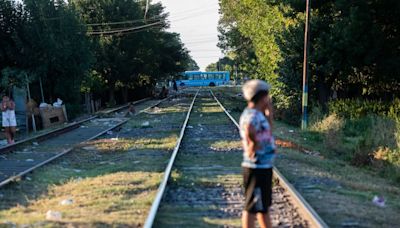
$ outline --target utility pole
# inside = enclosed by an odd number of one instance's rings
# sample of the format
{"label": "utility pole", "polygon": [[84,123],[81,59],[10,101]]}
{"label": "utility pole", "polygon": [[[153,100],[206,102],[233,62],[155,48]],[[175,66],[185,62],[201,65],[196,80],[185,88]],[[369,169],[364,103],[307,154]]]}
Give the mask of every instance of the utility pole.
{"label": "utility pole", "polygon": [[237,84],[238,78],[238,68],[237,64],[233,65],[235,66],[235,86]]}
{"label": "utility pole", "polygon": [[[37,130],[35,120],[33,109],[28,111],[32,112],[31,113],[32,127],[32,128],[35,133]],[[31,96],[29,84],[28,78],[26,75],[26,82],[28,97],[28,102],[32,101],[31,100]],[[27,123],[27,133],[29,133],[29,127]]]}
{"label": "utility pole", "polygon": [[43,86],[41,77],[39,77],[39,81],[41,94],[42,102],[40,103],[45,103],[44,97]]}
{"label": "utility pole", "polygon": [[309,49],[310,33],[309,29],[310,25],[309,26],[310,8],[310,0],[306,0],[306,20],[305,24],[304,45],[304,53],[303,74],[303,82],[302,113],[302,122],[301,127],[303,131],[307,128],[308,122],[307,108],[308,106],[308,88],[309,68],[308,59],[309,53]]}

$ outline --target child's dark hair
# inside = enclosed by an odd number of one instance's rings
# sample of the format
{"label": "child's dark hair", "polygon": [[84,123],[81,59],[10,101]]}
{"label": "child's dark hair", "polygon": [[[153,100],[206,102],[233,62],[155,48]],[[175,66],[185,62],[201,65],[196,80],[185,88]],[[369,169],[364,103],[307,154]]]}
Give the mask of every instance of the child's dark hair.
{"label": "child's dark hair", "polygon": [[263,97],[268,95],[270,93],[266,90],[262,90],[262,91],[257,92],[253,97],[251,100],[251,102],[256,103],[258,103]]}

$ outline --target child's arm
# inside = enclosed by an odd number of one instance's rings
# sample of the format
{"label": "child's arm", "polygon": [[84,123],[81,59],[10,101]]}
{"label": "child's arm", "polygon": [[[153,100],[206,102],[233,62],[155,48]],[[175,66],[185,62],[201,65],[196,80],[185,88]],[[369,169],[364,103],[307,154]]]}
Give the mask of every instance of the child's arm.
{"label": "child's arm", "polygon": [[265,111],[265,115],[268,121],[272,131],[273,128],[273,123],[274,117],[273,113],[274,111],[272,101],[272,100],[268,95],[268,105]]}
{"label": "child's arm", "polygon": [[245,139],[247,143],[246,152],[250,158],[254,158],[258,146],[256,140],[256,131],[254,127],[252,125],[248,124],[244,126],[245,130],[245,135],[244,141]]}
{"label": "child's arm", "polygon": [[7,109],[7,103],[3,101],[2,103],[1,101],[1,111],[6,111]]}
{"label": "child's arm", "polygon": [[15,108],[15,104],[11,99],[8,104],[8,108],[11,110],[14,110]]}

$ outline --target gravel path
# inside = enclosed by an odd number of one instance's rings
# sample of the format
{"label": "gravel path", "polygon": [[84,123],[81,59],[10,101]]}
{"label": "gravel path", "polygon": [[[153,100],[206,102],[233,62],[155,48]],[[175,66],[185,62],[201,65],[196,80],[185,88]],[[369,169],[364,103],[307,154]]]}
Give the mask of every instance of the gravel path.
{"label": "gravel path", "polygon": [[[4,181],[49,159],[68,150],[94,136],[125,120],[126,119],[117,113],[115,114],[110,114],[116,117],[108,118],[97,118],[83,124],[78,128],[49,139],[39,143],[37,141],[30,144],[21,145],[17,150],[11,153],[1,154],[0,157],[0,182]],[[155,104],[156,101],[151,100],[140,104],[136,107],[138,111],[146,109],[150,105]]]}

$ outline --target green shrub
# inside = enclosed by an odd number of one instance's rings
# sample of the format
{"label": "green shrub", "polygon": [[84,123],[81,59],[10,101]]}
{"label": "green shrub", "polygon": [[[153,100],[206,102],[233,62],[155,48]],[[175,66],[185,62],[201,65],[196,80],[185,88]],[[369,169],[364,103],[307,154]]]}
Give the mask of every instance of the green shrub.
{"label": "green shrub", "polygon": [[400,121],[398,120],[396,124],[396,128],[397,128],[395,133],[395,137],[398,150],[399,148],[400,150]]}
{"label": "green shrub", "polygon": [[310,128],[312,131],[313,126],[319,122],[321,122],[325,117],[326,119],[326,113],[324,113],[322,109],[319,105],[316,105],[311,108],[311,111],[309,115],[309,126],[311,126]]}
{"label": "green shrub", "polygon": [[69,120],[72,120],[76,118],[81,114],[83,113],[83,109],[81,105],[79,104],[70,104],[68,103],[64,106],[66,106],[67,115]]}
{"label": "green shrub", "polygon": [[340,117],[335,114],[333,114],[326,117],[319,121],[316,121],[311,125],[310,130],[316,132],[323,133],[324,137],[324,142],[326,146],[328,149],[337,153],[341,153],[344,149],[343,148],[343,133],[344,119]]}
{"label": "green shrub", "polygon": [[395,182],[400,183],[400,149],[392,150],[388,149],[390,148],[384,148],[382,147],[380,148],[374,152],[374,158],[373,165],[379,172],[381,176],[389,177],[389,178],[394,180]]}
{"label": "green shrub", "polygon": [[390,105],[388,113],[388,117],[389,117],[396,120],[399,124],[400,122],[400,99],[395,99],[393,103]]}
{"label": "green shrub", "polygon": [[382,116],[386,116],[391,118],[396,119],[400,117],[400,99],[396,99],[392,102],[388,103],[388,102],[365,100],[345,99],[340,100],[336,100],[329,102],[328,107],[329,105],[329,113],[335,113],[340,116],[345,118],[354,119],[361,118],[373,114]]}
{"label": "green shrub", "polygon": [[275,117],[276,119],[284,122],[291,125],[296,126],[300,125],[301,121],[302,112],[301,103],[293,103],[293,105],[286,107],[276,108],[275,111]]}
{"label": "green shrub", "polygon": [[[358,127],[359,133],[358,135],[362,137],[361,138],[351,158],[351,162],[355,165],[361,166],[362,165],[370,165],[374,160],[374,153],[381,148],[386,148],[389,150],[393,150],[397,148],[396,141],[396,135],[397,127],[395,121],[391,119],[386,117],[382,117],[374,115],[371,115],[358,120],[347,120],[352,123],[347,126]],[[347,131],[352,133],[357,132],[349,127]]]}
{"label": "green shrub", "polygon": [[369,116],[365,117],[356,119],[346,119],[344,127],[344,135],[347,137],[357,137],[362,135],[364,131],[365,132],[368,131],[371,126],[372,122],[371,117]]}
{"label": "green shrub", "polygon": [[331,114],[320,121],[317,121],[312,124],[310,128],[311,130],[323,133],[325,133],[329,131],[334,131],[336,132],[341,131],[344,125],[344,119],[335,114]]}

